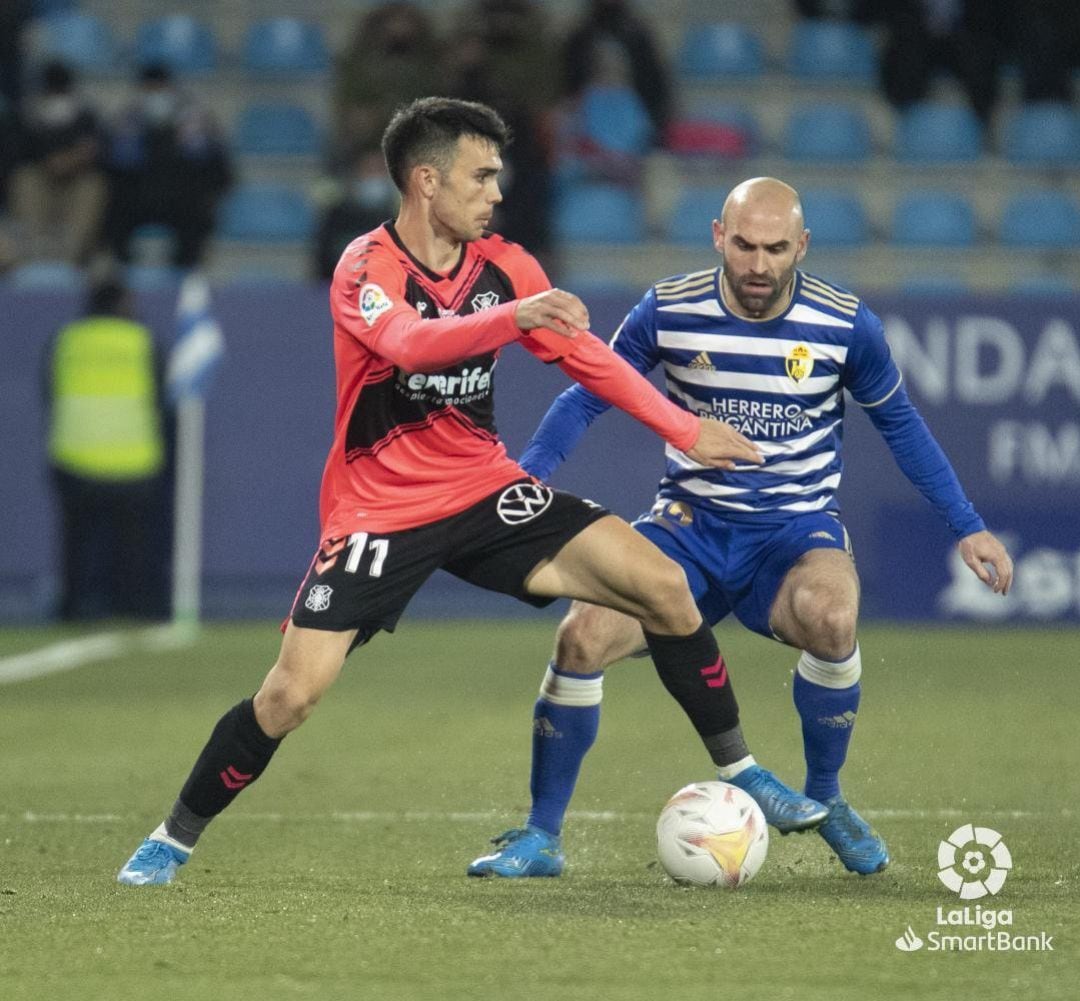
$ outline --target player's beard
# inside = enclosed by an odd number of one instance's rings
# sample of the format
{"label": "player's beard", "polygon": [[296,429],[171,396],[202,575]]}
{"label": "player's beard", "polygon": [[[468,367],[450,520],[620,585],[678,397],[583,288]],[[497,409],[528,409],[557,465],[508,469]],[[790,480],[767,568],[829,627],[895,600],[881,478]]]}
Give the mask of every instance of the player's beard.
{"label": "player's beard", "polygon": [[[775,279],[770,276],[759,276],[749,273],[738,276],[734,282],[728,276],[728,283],[736,300],[748,314],[759,316],[768,313],[790,289],[795,269],[795,263],[790,266]],[[771,291],[765,295],[758,293],[747,293],[745,286],[751,281],[767,283],[771,286]]]}

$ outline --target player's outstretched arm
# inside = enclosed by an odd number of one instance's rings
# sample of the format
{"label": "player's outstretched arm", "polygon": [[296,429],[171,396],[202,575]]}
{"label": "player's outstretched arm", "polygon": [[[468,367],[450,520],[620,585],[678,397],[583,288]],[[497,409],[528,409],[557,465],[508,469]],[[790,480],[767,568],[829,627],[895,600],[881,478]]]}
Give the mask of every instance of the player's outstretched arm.
{"label": "player's outstretched arm", "polygon": [[976,575],[982,581],[990,587],[994,593],[1008,594],[1013,579],[1013,562],[1003,544],[989,530],[982,530],[966,536],[959,541],[958,548],[965,563]]}

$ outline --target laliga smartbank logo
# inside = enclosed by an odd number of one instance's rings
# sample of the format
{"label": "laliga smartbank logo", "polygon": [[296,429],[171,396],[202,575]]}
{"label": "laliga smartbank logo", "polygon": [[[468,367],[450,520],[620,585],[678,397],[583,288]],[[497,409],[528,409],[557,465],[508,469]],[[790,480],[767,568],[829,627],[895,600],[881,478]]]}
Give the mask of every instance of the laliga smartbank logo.
{"label": "laliga smartbank logo", "polygon": [[[1020,934],[1013,931],[1013,910],[977,905],[954,908],[936,907],[935,927],[920,936],[910,924],[895,941],[896,949],[909,953],[924,950],[930,952],[1053,952],[1053,936],[1046,933]],[[965,824],[953,831],[938,847],[938,879],[964,902],[999,894],[1012,867],[1012,856],[1000,833],[990,828]]]}

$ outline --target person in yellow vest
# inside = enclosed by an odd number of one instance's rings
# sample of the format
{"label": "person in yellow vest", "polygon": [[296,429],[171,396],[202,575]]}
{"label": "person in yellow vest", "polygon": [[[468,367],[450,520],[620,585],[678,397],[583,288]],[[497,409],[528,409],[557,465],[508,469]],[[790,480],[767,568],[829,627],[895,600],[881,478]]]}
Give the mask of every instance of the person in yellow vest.
{"label": "person in yellow vest", "polygon": [[162,617],[167,614],[166,585],[169,554],[163,486],[167,467],[165,421],[161,400],[160,364],[150,329],[132,319],[129,293],[120,283],[110,280],[97,284],[90,292],[86,315],[60,329],[51,344],[48,365],[49,426],[48,457],[60,504],[63,583],[58,615],[65,620],[113,616]]}

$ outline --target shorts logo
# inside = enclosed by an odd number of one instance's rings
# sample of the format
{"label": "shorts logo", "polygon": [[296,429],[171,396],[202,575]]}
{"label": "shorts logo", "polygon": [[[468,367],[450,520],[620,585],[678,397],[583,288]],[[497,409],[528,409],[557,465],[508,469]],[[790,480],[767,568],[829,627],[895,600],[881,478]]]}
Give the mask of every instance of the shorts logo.
{"label": "shorts logo", "polygon": [[311,587],[305,602],[305,607],[313,612],[318,612],[325,611],[329,606],[332,593],[332,586],[320,584]]}
{"label": "shorts logo", "polygon": [[471,303],[474,312],[480,312],[493,307],[499,303],[500,297],[496,292],[488,291],[476,295],[472,298]]}
{"label": "shorts logo", "polygon": [[786,356],[786,372],[795,383],[800,383],[810,376],[814,366],[814,360],[809,348],[801,343],[794,346]]}
{"label": "shorts logo", "polygon": [[379,285],[371,283],[361,287],[359,294],[359,309],[362,317],[369,327],[374,325],[375,320],[381,315],[392,308],[393,304],[388,296]]}
{"label": "shorts logo", "polygon": [[551,504],[554,492],[549,488],[540,484],[517,484],[507,488],[500,496],[497,503],[497,513],[501,520],[508,525],[517,525],[531,520],[543,513]]}

